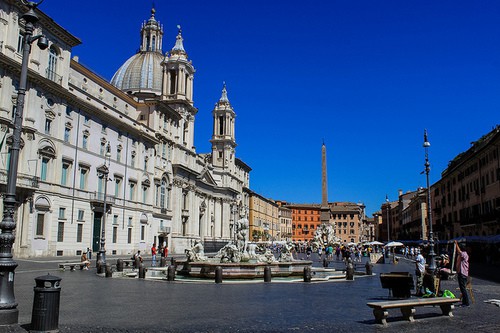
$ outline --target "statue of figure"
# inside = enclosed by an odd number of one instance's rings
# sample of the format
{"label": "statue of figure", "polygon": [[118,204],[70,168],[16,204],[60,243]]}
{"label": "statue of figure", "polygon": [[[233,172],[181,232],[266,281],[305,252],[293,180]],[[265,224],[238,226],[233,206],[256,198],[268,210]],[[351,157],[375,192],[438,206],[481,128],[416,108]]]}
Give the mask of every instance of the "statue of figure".
{"label": "statue of figure", "polygon": [[333,227],[331,224],[323,223],[316,229],[315,233],[314,238],[311,244],[314,252],[320,247],[338,244],[340,243],[340,239],[335,236]]}
{"label": "statue of figure", "polygon": [[293,243],[289,241],[290,242],[286,242],[282,248],[280,255],[279,261],[282,262],[289,262],[294,261],[293,255],[293,251],[294,247]]}
{"label": "statue of figure", "polygon": [[186,249],[185,251],[187,258],[188,262],[205,261],[207,260],[207,258],[204,254],[204,249],[203,245],[200,240],[196,240],[194,246],[190,249]]}
{"label": "statue of figure", "polygon": [[222,263],[233,262],[240,262],[241,260],[241,254],[238,248],[235,244],[230,242],[220,249],[216,256],[215,257],[220,259],[221,264]]}
{"label": "statue of figure", "polygon": [[271,264],[277,262],[277,261],[274,255],[270,249],[268,248],[267,247],[264,253],[265,254],[260,255],[258,259],[259,261],[264,262],[268,264]]}
{"label": "statue of figure", "polygon": [[237,247],[241,253],[245,253],[246,252],[247,240],[248,224],[248,220],[246,218],[242,218],[236,222],[236,245]]}

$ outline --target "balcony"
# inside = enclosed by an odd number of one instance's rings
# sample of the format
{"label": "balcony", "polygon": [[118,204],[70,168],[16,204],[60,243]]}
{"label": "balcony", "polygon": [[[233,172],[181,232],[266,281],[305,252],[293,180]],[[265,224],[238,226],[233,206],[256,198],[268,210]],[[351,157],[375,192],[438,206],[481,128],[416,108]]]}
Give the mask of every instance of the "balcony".
{"label": "balcony", "polygon": [[[31,175],[21,173],[17,173],[17,178],[16,187],[25,189],[29,189],[34,190],[39,188],[39,177]],[[4,170],[0,170],[0,184],[3,186],[1,187],[6,186],[7,182],[7,170],[3,169]]]}
{"label": "balcony", "polygon": [[62,85],[62,76],[59,75],[54,72],[54,71],[47,68],[46,73],[46,78],[50,79],[50,80],[55,82],[61,85]]}
{"label": "balcony", "polygon": [[[100,192],[94,192],[89,194],[89,199],[90,203],[94,210],[101,211],[104,209],[104,193]],[[113,195],[106,195],[106,210],[109,212],[111,208],[115,203],[115,196]]]}

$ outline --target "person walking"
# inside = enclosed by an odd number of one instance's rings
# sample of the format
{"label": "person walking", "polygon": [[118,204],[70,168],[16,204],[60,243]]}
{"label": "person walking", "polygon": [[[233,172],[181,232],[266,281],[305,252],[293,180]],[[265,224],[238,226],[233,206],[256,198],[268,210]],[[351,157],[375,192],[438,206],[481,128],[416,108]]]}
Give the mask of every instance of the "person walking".
{"label": "person walking", "polygon": [[459,244],[455,239],[455,245],[458,256],[457,255],[456,267],[459,286],[462,296],[462,306],[466,307],[470,305],[469,297],[467,291],[466,287],[469,274],[469,256],[466,251],[465,244]]}
{"label": "person walking", "polygon": [[419,297],[423,295],[423,290],[422,292],[425,270],[425,263],[426,263],[425,259],[421,253],[420,249],[416,249],[417,256],[415,261],[416,267],[416,269],[415,273],[417,278],[416,288],[416,292],[415,296]]}

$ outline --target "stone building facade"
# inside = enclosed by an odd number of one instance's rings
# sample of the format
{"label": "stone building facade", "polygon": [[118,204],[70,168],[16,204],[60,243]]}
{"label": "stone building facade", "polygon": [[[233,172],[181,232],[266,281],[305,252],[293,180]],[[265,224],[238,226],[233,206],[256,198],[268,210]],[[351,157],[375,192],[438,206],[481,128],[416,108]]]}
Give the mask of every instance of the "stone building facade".
{"label": "stone building facade", "polygon": [[[77,255],[87,248],[98,249],[104,224],[107,254],[129,254],[137,250],[148,251],[153,243],[169,245],[171,253],[182,253],[198,239],[209,245],[231,240],[230,219],[248,217],[249,198],[248,194],[250,167],[235,156],[235,113],[229,101],[225,85],[212,113],[213,117],[212,151],[204,154],[196,152],[194,145],[195,116],[198,111],[193,102],[193,84],[195,69],[184,48],[180,28],[173,47],[167,54],[162,51],[163,30],[152,9],[150,17],[140,28],[141,36],[140,51],[128,59],[109,83],[71,57],[72,48],[80,44],[79,39],[69,33],[41,11],[37,10],[40,20],[35,34],[43,33],[49,39],[49,48],[43,51],[34,46],[30,56],[27,94],[23,118],[22,144],[16,193],[19,206],[16,215],[17,226],[14,253],[17,257]],[[0,138],[6,139],[0,151],[0,189],[5,190],[12,120],[15,109],[21,62],[20,44],[24,23],[20,18],[26,9],[19,1],[0,0]],[[109,171],[108,177],[99,177],[103,170]]]}

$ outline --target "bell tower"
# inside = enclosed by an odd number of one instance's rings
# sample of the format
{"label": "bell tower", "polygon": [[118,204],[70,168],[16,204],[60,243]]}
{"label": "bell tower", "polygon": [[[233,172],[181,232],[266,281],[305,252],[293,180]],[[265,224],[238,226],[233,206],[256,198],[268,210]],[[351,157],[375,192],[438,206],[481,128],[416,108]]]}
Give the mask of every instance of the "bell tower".
{"label": "bell tower", "polygon": [[191,62],[188,57],[183,45],[182,31],[180,25],[178,25],[178,32],[175,44],[170,53],[170,55],[165,56],[164,70],[163,98],[167,100],[184,101],[193,106],[193,82],[195,70]]}
{"label": "bell tower", "polygon": [[228,168],[234,165],[235,159],[235,148],[237,145],[235,139],[235,113],[228,99],[226,87],[224,82],[221,97],[216,104],[212,113],[213,117],[213,133],[211,141],[212,145],[212,164],[216,167]]}

